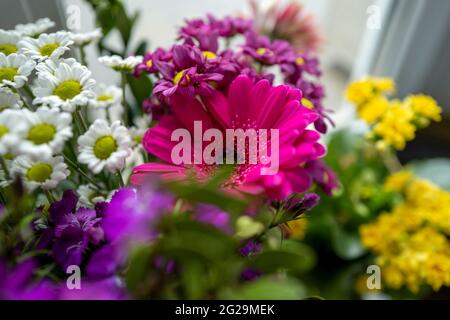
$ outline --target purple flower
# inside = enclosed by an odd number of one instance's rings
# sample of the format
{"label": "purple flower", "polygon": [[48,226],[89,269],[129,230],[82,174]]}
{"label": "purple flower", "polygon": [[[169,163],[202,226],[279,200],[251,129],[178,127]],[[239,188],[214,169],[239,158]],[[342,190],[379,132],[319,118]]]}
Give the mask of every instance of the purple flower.
{"label": "purple flower", "polygon": [[166,108],[168,107],[166,106],[157,99],[154,96],[143,101],[143,109],[145,113],[150,113],[152,117],[152,120],[158,121],[165,113]]}
{"label": "purple flower", "polygon": [[283,40],[278,40],[272,41],[266,36],[259,35],[253,32],[248,32],[246,35],[246,42],[243,48],[243,52],[256,60],[261,63],[265,65],[271,65],[282,64],[288,61],[294,61],[296,56],[295,52],[291,45],[287,42]]}
{"label": "purple flower", "polygon": [[161,101],[165,97],[171,96],[177,92],[188,95],[193,96],[197,93],[201,95],[210,95],[215,88],[210,83],[218,82],[223,79],[223,75],[214,71],[208,63],[208,59],[215,60],[215,54],[205,54],[196,47],[186,45],[175,45],[172,50],[173,60],[170,62],[155,61],[156,66],[161,74],[163,78],[156,83],[153,92]]}
{"label": "purple flower", "polygon": [[165,62],[169,62],[172,58],[172,54],[161,48],[157,48],[154,52],[144,54],[143,62],[139,64],[135,67],[134,74],[135,77],[140,77],[141,74],[145,72],[148,73],[155,73],[159,72],[155,62],[158,61]]}
{"label": "purple flower", "polygon": [[293,219],[299,216],[305,212],[310,210],[319,204],[320,198],[317,194],[313,193],[307,193],[302,197],[304,198],[292,198],[287,201],[284,206],[285,209],[293,213],[294,213]]}
{"label": "purple flower", "polygon": [[57,289],[51,282],[44,280],[33,282],[34,273],[37,265],[34,261],[29,259],[21,263],[14,268],[8,268],[5,262],[0,260],[0,300],[6,299],[7,300],[49,300],[57,298]]}
{"label": "purple flower", "polygon": [[246,268],[246,269],[242,271],[241,276],[242,280],[247,281],[253,281],[262,276],[263,274],[263,273],[255,269],[250,268]]}
{"label": "purple flower", "polygon": [[68,289],[65,283],[62,283],[58,298],[62,300],[124,300],[128,298],[127,293],[126,295],[124,285],[119,277],[112,277],[104,279],[91,281],[93,280],[82,278],[81,281],[81,289]]}
{"label": "purple flower", "polygon": [[339,188],[339,182],[336,175],[334,171],[329,168],[324,162],[323,160],[313,160],[306,163],[305,168],[311,176],[315,183],[319,185],[327,195],[331,196],[335,190]]}
{"label": "purple flower", "polygon": [[253,23],[251,20],[237,17],[237,18],[228,16],[222,19],[218,19],[212,15],[208,15],[207,20],[197,19],[187,20],[185,25],[179,29],[179,38],[184,40],[185,43],[191,45],[196,45],[203,51],[209,51],[215,53],[217,53],[219,46],[219,37],[230,38],[238,34],[243,34],[253,29]]}
{"label": "purple flower", "polygon": [[105,238],[108,242],[113,243],[152,241],[157,235],[156,224],[161,216],[172,207],[174,199],[172,195],[152,190],[139,190],[138,193],[135,189],[125,188],[116,192],[112,198],[106,210],[105,216],[101,223],[105,234]]}
{"label": "purple flower", "polygon": [[215,227],[227,233],[231,233],[232,229],[230,225],[230,218],[229,214],[214,206],[205,204],[201,204],[196,206],[195,211],[195,219],[200,222],[213,225]]}
{"label": "purple flower", "polygon": [[242,256],[247,257],[259,252],[262,250],[262,246],[261,243],[253,240],[249,240],[241,247],[239,251]]}

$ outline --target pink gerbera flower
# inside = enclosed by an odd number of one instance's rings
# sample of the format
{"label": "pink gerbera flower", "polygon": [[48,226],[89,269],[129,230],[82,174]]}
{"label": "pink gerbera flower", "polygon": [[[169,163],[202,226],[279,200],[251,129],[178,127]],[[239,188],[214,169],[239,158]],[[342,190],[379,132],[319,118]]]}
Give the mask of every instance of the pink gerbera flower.
{"label": "pink gerbera flower", "polygon": [[301,91],[285,85],[274,87],[265,79],[254,84],[249,77],[241,75],[232,82],[226,97],[218,90],[211,95],[200,99],[175,94],[170,101],[171,114],[162,116],[157,126],[148,130],[145,135],[143,143],[146,150],[166,163],[146,163],[135,168],[132,178],[132,184],[142,184],[148,174],[158,172],[168,179],[183,179],[193,170],[199,179],[207,179],[219,165],[196,164],[188,165],[175,165],[171,158],[172,151],[178,142],[171,140],[172,131],[183,127],[193,134],[195,121],[202,121],[203,129],[216,128],[225,134],[226,129],[267,129],[279,129],[279,169],[275,175],[264,175],[263,170],[267,165],[260,162],[251,164],[247,162],[243,164],[236,164],[231,178],[224,184],[223,188],[256,194],[266,194],[269,198],[280,200],[298,192],[304,192],[311,187],[312,177],[304,167],[307,162],[322,157],[325,153],[325,147],[318,142],[320,135],[317,131],[306,128],[317,119],[318,115],[300,104]]}

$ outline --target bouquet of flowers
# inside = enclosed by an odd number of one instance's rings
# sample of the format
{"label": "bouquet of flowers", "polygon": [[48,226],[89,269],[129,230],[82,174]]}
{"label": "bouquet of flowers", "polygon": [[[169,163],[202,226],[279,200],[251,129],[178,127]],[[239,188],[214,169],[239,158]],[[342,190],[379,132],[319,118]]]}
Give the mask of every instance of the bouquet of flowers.
{"label": "bouquet of flowers", "polygon": [[315,188],[323,188],[328,195],[338,186],[336,178],[321,159],[327,151],[319,141],[331,122],[322,104],[324,90],[321,84],[318,59],[308,50],[297,51],[289,42],[260,35],[251,19],[230,17],[220,18],[210,15],[205,18],[189,20],[178,30],[178,39],[171,48],[158,48],[141,55],[105,55],[97,61],[118,72],[121,86],[99,84],[86,64],[84,49],[96,41],[103,50],[102,36],[110,31],[106,27],[84,34],[62,31],[46,33],[54,24],[47,19],[0,32],[0,157],[1,161],[0,258],[0,298],[12,299],[235,298],[273,297],[300,298],[309,294],[301,282],[292,277],[313,267],[314,257],[311,248],[294,241],[279,241],[291,233],[288,223],[299,219],[320,201]]}

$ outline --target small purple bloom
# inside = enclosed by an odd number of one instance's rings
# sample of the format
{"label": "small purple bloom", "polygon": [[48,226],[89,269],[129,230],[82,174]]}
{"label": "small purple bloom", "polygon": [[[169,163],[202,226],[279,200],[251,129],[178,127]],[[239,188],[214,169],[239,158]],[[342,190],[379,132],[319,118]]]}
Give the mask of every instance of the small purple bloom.
{"label": "small purple bloom", "polygon": [[34,260],[29,259],[12,268],[8,268],[5,262],[0,260],[0,300],[51,300],[57,298],[57,289],[51,282],[44,280],[33,282],[34,273],[37,266]]}
{"label": "small purple bloom", "polygon": [[262,246],[261,243],[253,240],[250,240],[246,242],[243,247],[241,247],[239,251],[242,256],[247,257],[259,252],[262,250]]}
{"label": "small purple bloom", "polygon": [[210,224],[223,231],[227,233],[233,232],[230,225],[230,218],[229,214],[214,206],[205,204],[201,204],[196,206],[195,211],[195,219],[200,222]]}
{"label": "small purple bloom", "polygon": [[315,183],[319,185],[327,195],[331,196],[335,190],[339,188],[339,182],[336,175],[334,171],[329,168],[324,162],[323,160],[313,160],[306,163],[305,168],[311,176]]}
{"label": "small purple bloom", "polygon": [[250,268],[244,269],[241,274],[241,276],[242,280],[247,281],[253,281],[262,276],[263,274],[262,272],[255,269]]}

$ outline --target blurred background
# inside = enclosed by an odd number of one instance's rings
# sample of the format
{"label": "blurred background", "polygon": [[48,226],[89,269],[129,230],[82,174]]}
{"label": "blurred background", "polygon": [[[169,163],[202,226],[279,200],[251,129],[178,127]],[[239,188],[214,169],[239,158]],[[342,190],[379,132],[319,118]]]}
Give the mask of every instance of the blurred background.
{"label": "blurred background", "polygon": [[[368,74],[393,77],[398,85],[398,96],[401,98],[409,93],[423,93],[433,96],[444,109],[444,120],[420,132],[418,137],[400,155],[402,162],[414,159],[441,157],[450,157],[450,62],[450,0],[301,0],[307,12],[312,13],[324,39],[319,52],[322,64],[323,80],[327,92],[326,107],[335,111],[334,117],[338,128],[349,126],[359,131],[365,127],[354,119],[353,108],[345,104],[343,100],[344,88],[350,80]],[[140,12],[140,21],[132,38],[133,45],[144,39],[149,41],[151,49],[161,46],[169,46],[175,38],[176,27],[182,24],[183,19],[203,16],[207,13],[213,13],[217,15],[236,14],[245,15],[251,13],[247,1],[241,0],[123,0],[130,12]],[[68,27],[68,17],[80,17],[76,32],[90,31],[95,28],[94,15],[90,7],[82,0],[1,0],[0,5],[0,28],[9,29],[20,23],[30,22],[47,16],[57,23],[55,29]],[[88,53],[89,66],[98,81],[109,83],[116,81],[115,74],[96,63],[96,50],[93,46]],[[112,48],[119,43],[119,36],[112,34],[107,41]],[[258,0],[261,7],[268,6],[275,0]]]}

